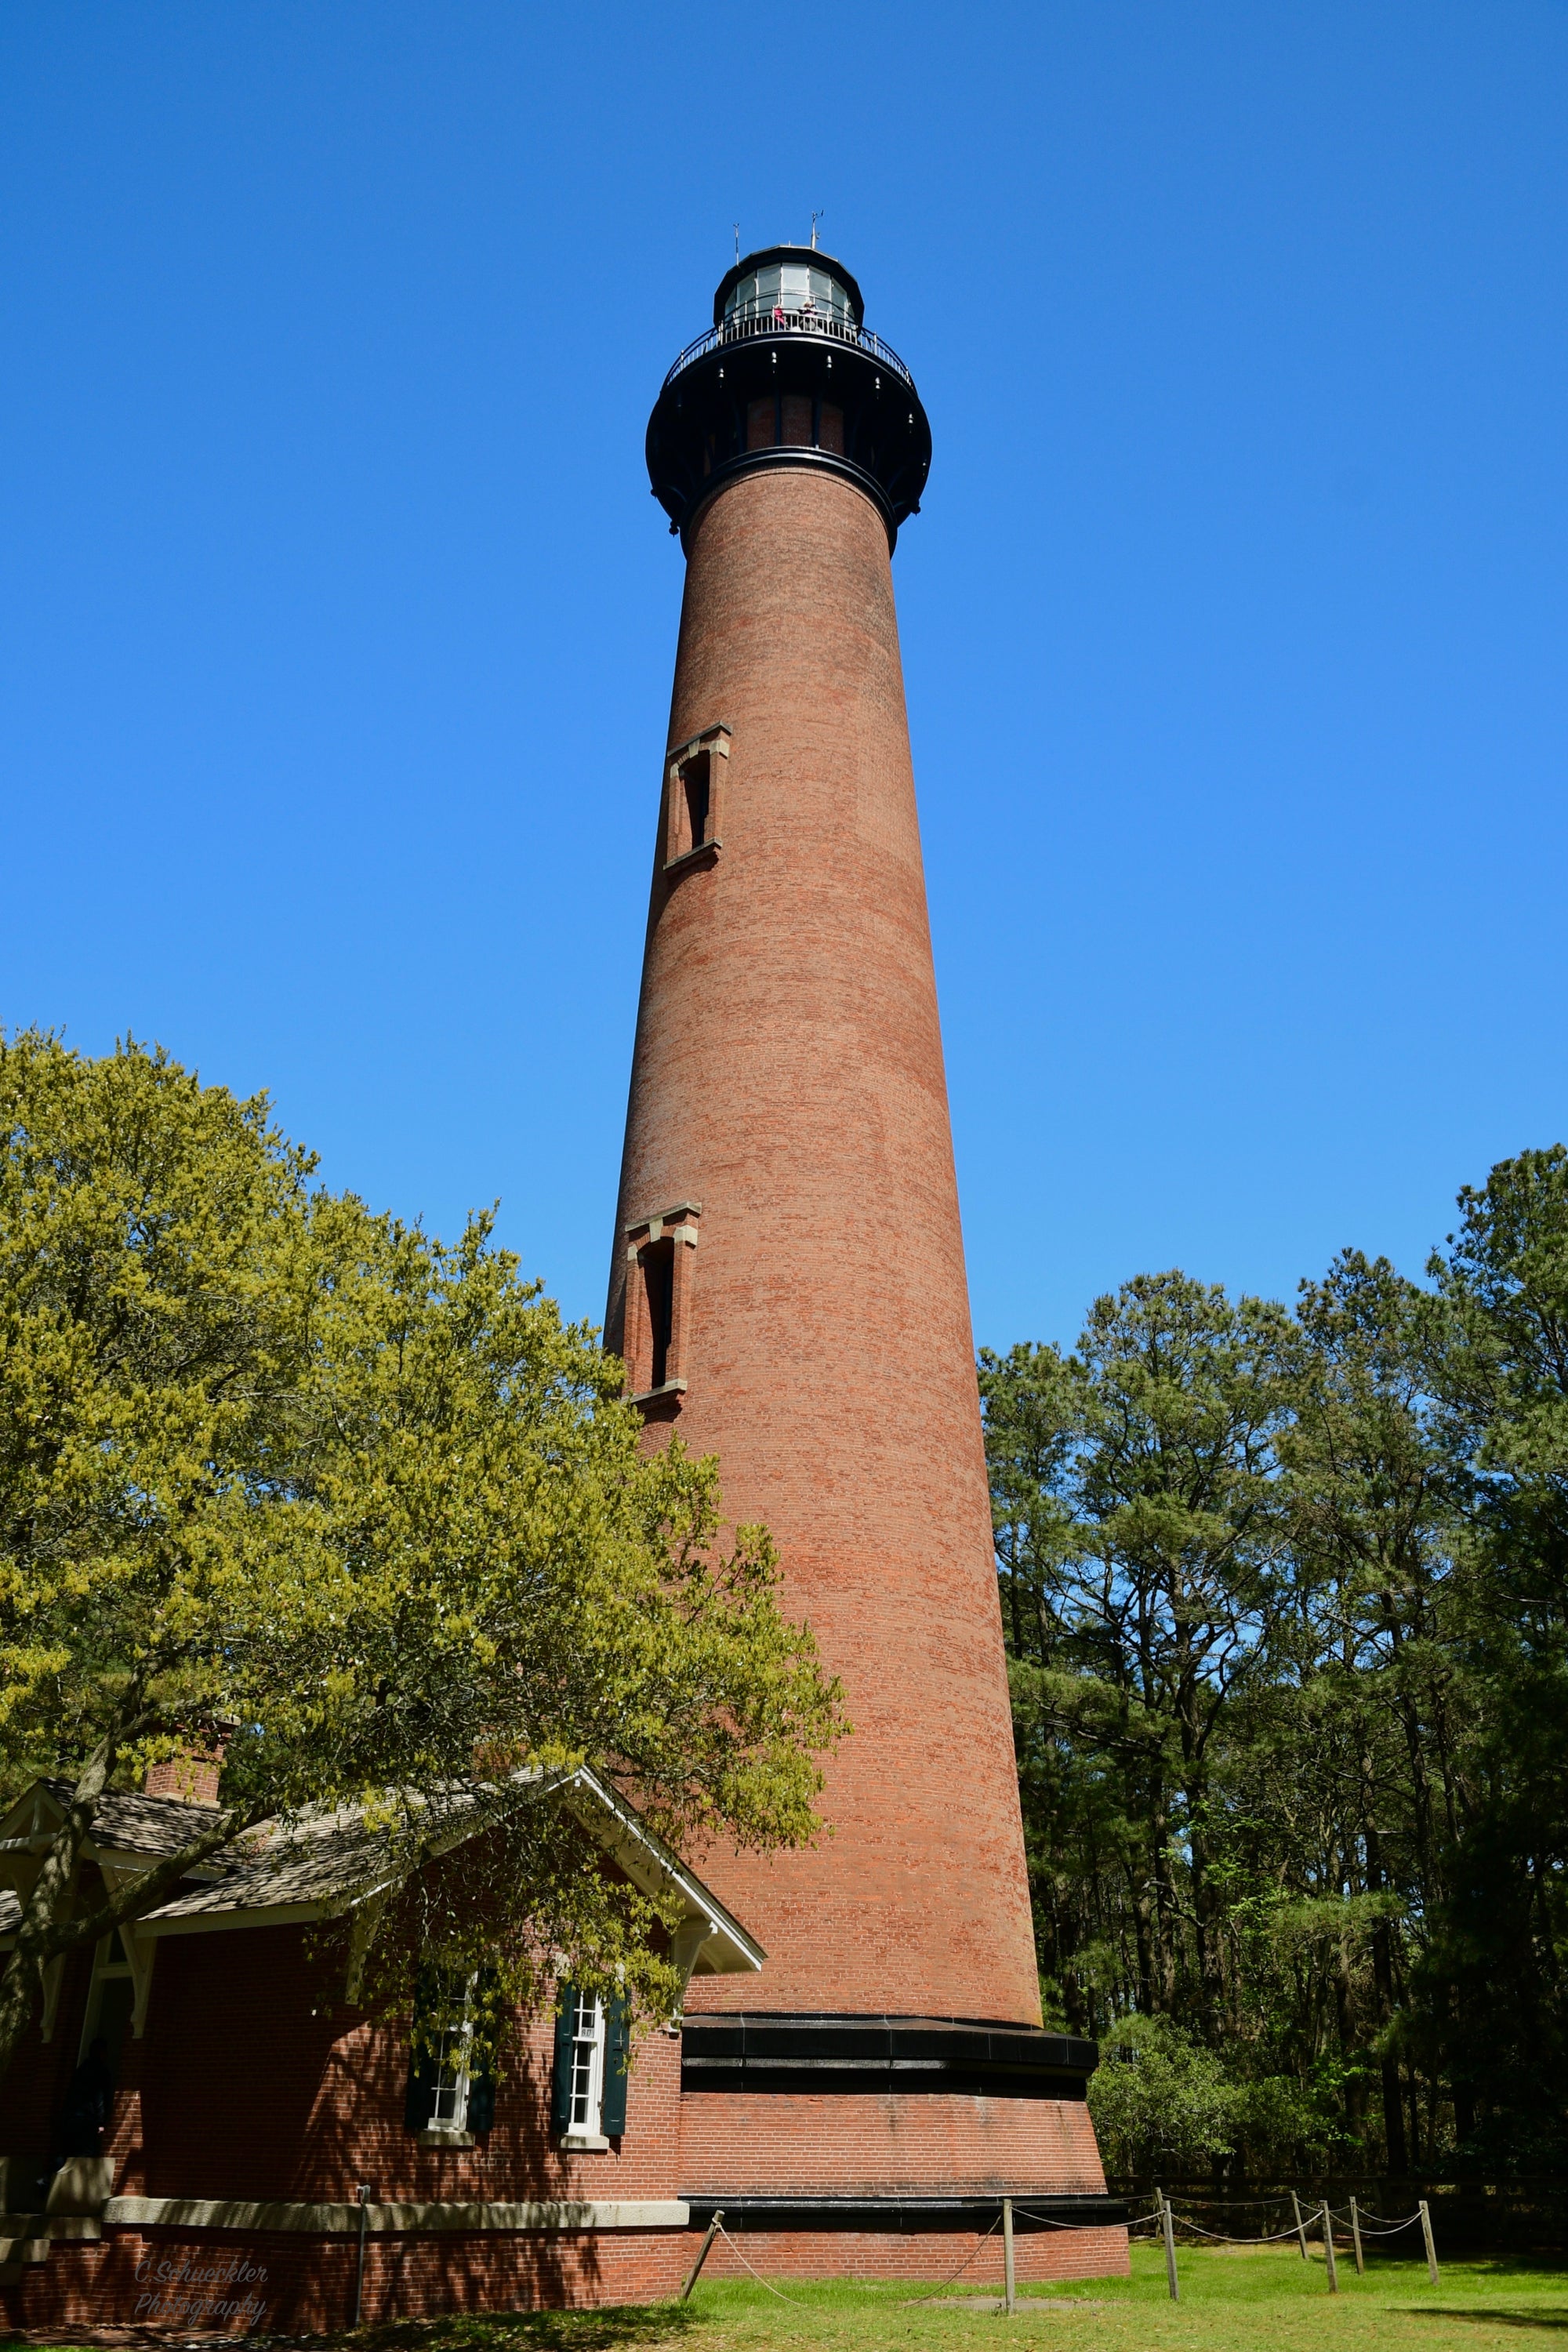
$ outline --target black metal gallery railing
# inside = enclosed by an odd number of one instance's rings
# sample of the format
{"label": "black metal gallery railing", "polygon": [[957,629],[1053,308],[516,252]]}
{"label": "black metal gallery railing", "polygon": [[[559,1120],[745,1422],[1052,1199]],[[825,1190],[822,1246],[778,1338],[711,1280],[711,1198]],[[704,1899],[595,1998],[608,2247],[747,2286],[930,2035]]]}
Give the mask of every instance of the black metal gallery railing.
{"label": "black metal gallery railing", "polygon": [[849,345],[871,358],[912,388],[912,373],[899,355],[874,331],[825,313],[782,310],[735,316],[707,331],[679,353],[664,378],[665,388],[690,365],[717,350],[759,337],[808,336]]}

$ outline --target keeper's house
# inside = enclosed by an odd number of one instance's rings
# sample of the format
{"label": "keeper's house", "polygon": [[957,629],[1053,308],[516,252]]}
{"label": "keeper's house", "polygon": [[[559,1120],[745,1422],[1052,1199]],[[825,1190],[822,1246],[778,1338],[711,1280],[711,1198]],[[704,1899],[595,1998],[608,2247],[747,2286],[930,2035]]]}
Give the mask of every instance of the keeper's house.
{"label": "keeper's house", "polygon": [[[339,1814],[283,1833],[259,1832],[258,1853],[189,1887],[147,1919],[54,1965],[43,2010],[0,2092],[5,2219],[0,2221],[0,2317],[13,2328],[127,2327],[217,2332],[316,2328],[447,2309],[656,2299],[674,2293],[692,2252],[692,2209],[679,2198],[680,2035],[647,2036],[628,2074],[621,2021],[567,1991],[560,2014],[520,2020],[496,2075],[468,2071],[460,2033],[421,2063],[397,2028],[373,2022],[352,2004],[354,1933],[376,1895],[377,1844],[356,1816]],[[648,1831],[625,1801],[584,1769],[573,1777],[566,1800],[595,1864],[675,1901],[675,1963],[702,1975],[754,1972],[764,1955],[739,1922]],[[83,1902],[187,1841],[190,1800],[153,1793],[105,1799],[81,1863]],[[62,1819],[68,1784],[37,1783],[0,1823],[0,1948],[10,1948],[25,1888]],[[484,1831],[476,1791],[471,1823],[456,1822],[452,1844]],[[328,1940],[319,1924],[336,1917],[351,1931]]]}

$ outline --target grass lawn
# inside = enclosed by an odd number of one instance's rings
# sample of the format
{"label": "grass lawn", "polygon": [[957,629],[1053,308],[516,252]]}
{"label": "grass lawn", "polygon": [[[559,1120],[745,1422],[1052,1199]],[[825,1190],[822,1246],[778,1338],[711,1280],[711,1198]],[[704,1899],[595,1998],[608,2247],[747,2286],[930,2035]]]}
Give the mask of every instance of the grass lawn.
{"label": "grass lawn", "polygon": [[1295,2248],[1248,2252],[1180,2251],[1181,2304],[1169,2302],[1161,2252],[1135,2246],[1132,2279],[1021,2291],[1022,2312],[1015,2317],[952,2305],[911,2306],[910,2286],[780,2284],[788,2304],[752,2282],[700,2284],[690,2304],[574,2314],[510,2315],[374,2327],[336,2342],[369,2352],[849,2352],[886,2345],[959,2352],[1011,2339],[1097,2352],[1495,2352],[1558,2339],[1568,2352],[1568,2267],[1510,2259],[1445,2263],[1435,2290],[1422,2263],[1375,2262],[1359,2280],[1347,2252],[1340,2260],[1340,2294],[1329,2295],[1321,2251],[1304,2266]]}

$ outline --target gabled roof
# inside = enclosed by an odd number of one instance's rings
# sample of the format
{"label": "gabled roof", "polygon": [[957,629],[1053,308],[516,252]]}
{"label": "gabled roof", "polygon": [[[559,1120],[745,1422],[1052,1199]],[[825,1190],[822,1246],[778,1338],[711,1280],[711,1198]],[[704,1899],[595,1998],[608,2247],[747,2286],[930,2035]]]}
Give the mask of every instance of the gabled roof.
{"label": "gabled roof", "polygon": [[[214,1857],[187,1877],[185,1890],[136,1923],[137,1938],[305,1923],[342,1915],[389,1890],[395,1879],[393,1832],[356,1805],[263,1822],[247,1835],[237,1853]],[[643,1892],[677,1898],[688,1947],[698,1947],[698,1973],[747,1973],[762,1967],[763,1950],[712,1893],[645,1824],[632,1805],[585,1767],[569,1773],[531,1770],[511,1775],[510,1783],[541,1796],[556,1791],[587,1833]],[[154,1863],[186,1843],[199,1816],[219,1811],[178,1798],[113,1795],[101,1799],[83,1853],[119,1875],[133,1862]],[[478,1833],[494,1818],[500,1790],[494,1784],[463,1781],[422,1801],[426,1850],[443,1853]],[[0,1856],[43,1851],[63,1820],[73,1784],[48,1780],[34,1784],[0,1822]],[[16,1932],[21,1910],[15,1892],[0,1890],[0,1943]]]}
{"label": "gabled roof", "polygon": [[[121,1874],[139,1865],[146,1866],[179,1851],[190,1840],[197,1816],[218,1817],[217,1806],[195,1805],[178,1798],[115,1793],[103,1796],[96,1810],[92,1831],[83,1846],[83,1857]],[[10,1854],[37,1854],[47,1848],[62,1822],[75,1785],[58,1778],[34,1782],[0,1819],[0,1871]],[[0,1944],[16,1933],[20,1923],[21,1903],[15,1887],[0,1885]]]}
{"label": "gabled roof", "polygon": [[[179,1798],[110,1792],[99,1801],[87,1849],[95,1858],[122,1855],[155,1861],[176,1852],[190,1840],[196,1817],[218,1818],[218,1806],[196,1804]],[[62,1820],[75,1786],[64,1779],[44,1779],[32,1785],[0,1821],[0,1853],[21,1838],[30,1844],[47,1822],[50,1836]]]}

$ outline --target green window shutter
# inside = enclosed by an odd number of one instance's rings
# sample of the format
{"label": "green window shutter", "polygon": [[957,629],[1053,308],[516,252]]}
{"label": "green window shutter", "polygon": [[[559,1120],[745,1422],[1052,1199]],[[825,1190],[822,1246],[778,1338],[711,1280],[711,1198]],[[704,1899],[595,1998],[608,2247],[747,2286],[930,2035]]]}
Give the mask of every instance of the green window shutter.
{"label": "green window shutter", "polygon": [[[493,2047],[479,2053],[469,2074],[466,2120],[468,2131],[484,2134],[493,2128],[497,2085],[496,2054]],[[496,1971],[489,1969],[481,1971],[476,1990],[476,2007],[479,2016],[491,2032],[499,2031],[499,2019],[496,2012]]]}
{"label": "green window shutter", "polygon": [[560,2135],[571,2129],[572,2106],[573,2047],[577,2009],[577,1996],[574,1988],[566,1984],[558,1989],[561,2006],[556,2021],[552,2094],[552,2128]]}
{"label": "green window shutter", "polygon": [[[434,2105],[437,2070],[434,2053],[416,2038],[411,2040],[405,2110],[405,2127],[411,2132],[422,2132],[429,2126]],[[435,1997],[435,1986],[427,1971],[422,1973],[416,1984],[414,2016],[416,2028],[427,2020]]]}
{"label": "green window shutter", "polygon": [[601,2126],[605,2137],[616,2137],[626,2129],[627,2081],[630,2038],[630,2013],[628,2002],[619,1995],[607,2001]]}

